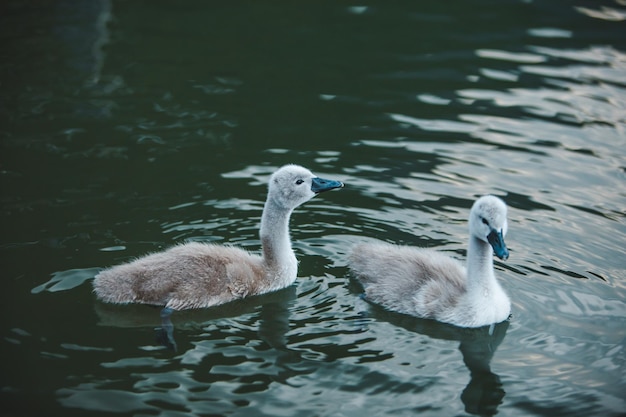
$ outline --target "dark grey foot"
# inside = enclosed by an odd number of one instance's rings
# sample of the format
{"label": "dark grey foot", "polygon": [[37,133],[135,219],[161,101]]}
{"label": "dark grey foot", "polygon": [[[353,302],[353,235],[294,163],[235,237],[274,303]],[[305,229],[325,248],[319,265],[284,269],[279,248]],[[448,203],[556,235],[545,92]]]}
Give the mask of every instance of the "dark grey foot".
{"label": "dark grey foot", "polygon": [[155,328],[156,334],[156,339],[158,343],[159,343],[168,349],[177,352],[177,346],[173,334],[174,327],[171,321],[171,314],[175,311],[167,307],[166,307],[161,310],[160,314],[161,320],[161,327]]}

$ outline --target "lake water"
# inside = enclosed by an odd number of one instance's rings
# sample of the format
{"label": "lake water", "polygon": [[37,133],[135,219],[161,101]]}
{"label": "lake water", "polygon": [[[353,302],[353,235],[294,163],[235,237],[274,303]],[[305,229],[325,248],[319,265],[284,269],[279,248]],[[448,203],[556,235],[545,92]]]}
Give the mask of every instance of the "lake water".
{"label": "lake water", "polygon": [[[47,1],[32,2],[11,0],[0,5],[0,141],[2,301],[0,379],[2,416],[188,416],[456,416],[472,414],[514,416],[617,416],[626,414],[626,10],[624,0],[579,1],[363,2]],[[162,343],[163,326],[157,307],[103,305],[92,294],[91,279],[100,269],[184,241],[228,242],[257,252],[258,226],[269,174],[286,162],[305,165],[318,175],[346,182],[345,189],[323,194],[295,211],[290,230],[300,266],[297,284],[285,290],[212,309],[176,313],[172,316],[174,347]],[[391,313],[365,302],[347,267],[347,252],[354,243],[370,239],[437,248],[463,260],[466,252],[468,210],[476,196],[491,192],[509,204],[509,261],[496,263],[497,276],[513,302],[512,319],[491,329],[466,330]]]}

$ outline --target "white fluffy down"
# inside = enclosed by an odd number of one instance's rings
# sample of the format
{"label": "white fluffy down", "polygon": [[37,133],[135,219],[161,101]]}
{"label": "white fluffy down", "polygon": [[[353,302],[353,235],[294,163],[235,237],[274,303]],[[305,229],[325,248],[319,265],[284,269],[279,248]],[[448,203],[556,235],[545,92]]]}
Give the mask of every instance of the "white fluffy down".
{"label": "white fluffy down", "polygon": [[476,201],[470,213],[470,234],[466,268],[460,262],[434,250],[394,245],[382,242],[359,244],[353,250],[350,257],[350,269],[363,286],[367,299],[390,310],[423,318],[428,318],[462,327],[479,327],[503,321],[509,317],[511,309],[510,300],[496,279],[493,268],[493,253],[487,237],[491,230],[496,230],[504,236],[507,230],[506,205],[498,197],[484,196]]}

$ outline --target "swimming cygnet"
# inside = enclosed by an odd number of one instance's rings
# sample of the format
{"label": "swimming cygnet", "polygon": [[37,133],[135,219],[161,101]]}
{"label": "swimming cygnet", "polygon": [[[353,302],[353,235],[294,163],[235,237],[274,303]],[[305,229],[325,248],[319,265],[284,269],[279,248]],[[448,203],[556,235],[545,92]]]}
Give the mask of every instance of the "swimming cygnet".
{"label": "swimming cygnet", "polygon": [[381,305],[390,310],[423,318],[428,318],[462,327],[479,327],[501,322],[509,317],[511,308],[509,299],[494,276],[492,250],[501,259],[508,259],[509,253],[504,241],[507,230],[507,207],[502,200],[494,196],[483,196],[475,202],[470,212],[469,223],[470,234],[466,269],[460,262],[434,250],[394,245],[382,242],[358,244],[350,256],[350,268],[363,286],[367,300]]}
{"label": "swimming cygnet", "polygon": [[163,252],[153,253],[130,262],[104,270],[95,277],[93,285],[98,298],[106,302],[117,303],[140,303],[158,305],[174,310],[214,306],[248,296],[266,293],[284,288],[292,284],[296,280],[298,263],[292,250],[289,232],[289,218],[294,209],[322,192],[343,187],[341,182],[317,177],[304,167],[293,165],[284,165],[271,176],[260,225],[260,238],[262,246],[262,255],[256,255],[235,247],[193,242],[177,245]]}

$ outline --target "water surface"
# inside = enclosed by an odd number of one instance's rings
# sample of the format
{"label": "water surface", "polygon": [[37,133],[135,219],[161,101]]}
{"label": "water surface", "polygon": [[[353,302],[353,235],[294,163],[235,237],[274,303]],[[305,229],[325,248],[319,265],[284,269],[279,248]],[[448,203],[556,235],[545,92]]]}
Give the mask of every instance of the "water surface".
{"label": "water surface", "polygon": [[[237,3],[113,1],[65,1],[30,2],[12,1],[0,5],[0,35],[4,46],[0,69],[0,142],[2,298],[0,392],[4,411],[11,415],[126,415],[331,416],[395,415],[616,416],[625,413],[626,371],[626,47],[624,2],[504,1],[447,2],[436,5],[411,2],[352,4]],[[175,347],[163,343],[159,309],[145,306],[112,306],[95,301],[90,282],[99,269],[184,241],[229,242],[254,251],[259,249],[258,227],[269,174],[285,163],[301,163],[321,176],[345,181],[345,189],[321,195],[297,210],[292,217],[292,241],[300,261],[299,280],[286,290],[212,309],[175,313],[172,318]],[[468,211],[475,197],[490,192],[509,204],[509,261],[496,263],[497,275],[514,303],[512,319],[491,329],[463,329],[391,313],[366,303],[347,269],[347,252],[354,243],[370,239],[436,248],[464,260]]]}

